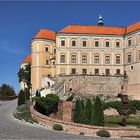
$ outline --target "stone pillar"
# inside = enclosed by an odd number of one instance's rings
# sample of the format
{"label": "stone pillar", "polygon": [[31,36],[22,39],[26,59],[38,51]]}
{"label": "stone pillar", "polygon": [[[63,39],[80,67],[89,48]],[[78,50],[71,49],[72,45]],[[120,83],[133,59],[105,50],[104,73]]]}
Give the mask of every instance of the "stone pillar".
{"label": "stone pillar", "polygon": [[64,101],[63,104],[63,116],[62,114],[63,118],[62,120],[65,122],[72,122],[73,112],[72,111],[74,107],[74,103],[70,101]]}

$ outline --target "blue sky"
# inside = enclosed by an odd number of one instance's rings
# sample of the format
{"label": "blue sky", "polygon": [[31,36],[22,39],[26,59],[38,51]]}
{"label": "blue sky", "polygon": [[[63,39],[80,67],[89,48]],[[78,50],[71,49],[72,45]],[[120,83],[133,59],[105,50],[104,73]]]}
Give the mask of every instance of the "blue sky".
{"label": "blue sky", "polygon": [[134,23],[140,20],[140,1],[126,1],[122,2],[120,1],[114,2],[108,1],[101,1],[97,2],[95,1],[91,1],[87,2],[81,1],[74,2],[74,1],[69,2],[59,1],[49,2],[45,1],[39,2],[26,2],[22,1],[18,2],[17,1],[13,2],[4,2],[0,1],[0,58],[1,62],[0,67],[0,85],[3,83],[7,83],[13,86],[17,90],[19,90],[19,87],[17,73],[19,69],[21,63],[26,56],[30,54],[30,44],[31,40],[38,31],[42,28],[50,29],[56,31],[58,31],[64,27],[69,24],[79,24],[96,25],[97,23],[98,17],[101,12],[105,25],[120,26],[126,26]]}

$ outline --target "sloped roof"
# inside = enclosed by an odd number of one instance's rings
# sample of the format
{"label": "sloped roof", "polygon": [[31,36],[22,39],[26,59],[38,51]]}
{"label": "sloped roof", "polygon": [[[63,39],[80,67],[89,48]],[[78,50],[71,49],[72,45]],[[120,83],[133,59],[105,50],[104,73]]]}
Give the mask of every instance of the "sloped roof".
{"label": "sloped roof", "polygon": [[46,29],[42,29],[35,35],[34,39],[44,39],[51,40],[55,41],[56,39],[56,33],[53,31]]}
{"label": "sloped roof", "polygon": [[30,63],[31,61],[31,55],[28,56],[24,59],[22,63]]}
{"label": "sloped roof", "polygon": [[136,22],[138,23],[135,23],[129,26],[125,27],[109,26],[96,26],[80,25],[69,25],[67,26],[63,29],[58,32],[59,33],[74,34],[91,34],[106,35],[125,35],[134,31],[139,30],[140,30],[140,22]]}
{"label": "sloped roof", "polygon": [[129,26],[127,26],[127,29],[125,34],[127,34],[140,29],[140,22],[137,22]]}
{"label": "sloped roof", "polygon": [[95,34],[110,35],[124,35],[125,33],[126,28],[124,27],[120,27],[104,26],[91,26],[75,25],[69,25],[67,26],[63,29],[59,31],[59,33],[63,33],[78,34]]}

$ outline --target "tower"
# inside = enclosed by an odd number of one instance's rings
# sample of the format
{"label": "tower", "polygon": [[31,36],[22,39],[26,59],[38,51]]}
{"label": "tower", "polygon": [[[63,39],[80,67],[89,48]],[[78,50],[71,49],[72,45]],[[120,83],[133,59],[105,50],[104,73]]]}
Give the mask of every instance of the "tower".
{"label": "tower", "polygon": [[104,22],[103,24],[103,19],[101,15],[101,13],[98,19],[98,26],[103,26]]}

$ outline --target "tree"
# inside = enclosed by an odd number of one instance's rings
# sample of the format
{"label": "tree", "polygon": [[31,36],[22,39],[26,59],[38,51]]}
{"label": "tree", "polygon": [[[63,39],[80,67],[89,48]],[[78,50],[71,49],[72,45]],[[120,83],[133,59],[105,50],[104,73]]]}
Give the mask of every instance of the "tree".
{"label": "tree", "polygon": [[81,101],[80,100],[76,100],[75,108],[74,115],[74,122],[79,123],[83,122],[82,121],[83,113],[83,108],[81,104]]}
{"label": "tree", "polygon": [[27,66],[26,64],[24,68],[20,68],[18,73],[19,81],[19,82],[23,81],[27,84],[27,88],[29,88],[30,90],[31,86],[31,65],[30,62]]}
{"label": "tree", "polygon": [[104,116],[102,103],[99,97],[97,95],[93,106],[92,117],[92,124],[98,126],[104,126]]}
{"label": "tree", "polygon": [[86,124],[91,124],[92,114],[92,103],[90,99],[89,98],[86,102],[83,116],[83,123]]}
{"label": "tree", "polygon": [[21,104],[25,104],[25,91],[21,90],[20,90],[18,98],[18,106],[23,105]]}
{"label": "tree", "polygon": [[4,83],[4,85],[3,83],[1,87],[0,88],[0,96],[11,96],[15,95],[15,91],[14,91],[13,87],[10,86],[10,85]]}

